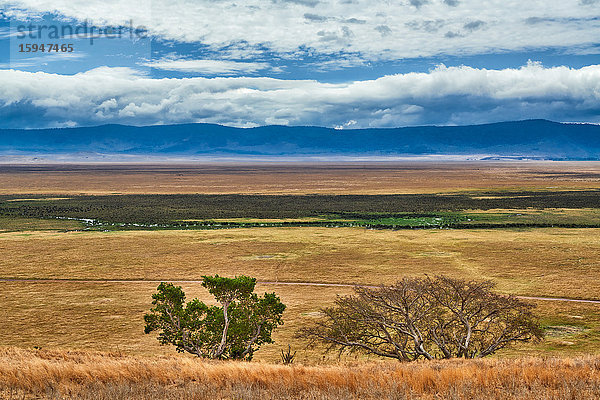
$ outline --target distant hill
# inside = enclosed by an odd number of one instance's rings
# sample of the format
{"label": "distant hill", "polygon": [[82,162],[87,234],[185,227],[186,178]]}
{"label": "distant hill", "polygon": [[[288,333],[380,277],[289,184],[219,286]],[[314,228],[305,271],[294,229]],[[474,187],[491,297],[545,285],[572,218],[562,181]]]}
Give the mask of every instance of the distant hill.
{"label": "distant hill", "polygon": [[443,155],[472,156],[491,159],[577,159],[595,160],[600,159],[600,126],[587,124],[568,124],[539,120],[528,120],[469,126],[445,127],[430,126],[384,129],[337,130],[319,127],[301,127],[269,126],[246,129],[207,124],[189,124],[140,127],[116,125],[106,125],[93,127],[28,130],[0,129],[0,156],[39,155],[44,156],[78,154],[125,156],[202,157],[308,157],[312,156],[337,157],[393,157]]}

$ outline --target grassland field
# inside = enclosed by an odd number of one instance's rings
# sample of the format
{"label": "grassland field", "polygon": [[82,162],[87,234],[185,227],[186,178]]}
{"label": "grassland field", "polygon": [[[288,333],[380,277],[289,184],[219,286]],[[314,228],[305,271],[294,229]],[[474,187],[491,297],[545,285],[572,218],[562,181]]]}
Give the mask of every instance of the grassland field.
{"label": "grassland field", "polygon": [[[142,334],[142,315],[150,308],[151,296],[159,281],[194,281],[206,274],[237,275],[244,274],[256,277],[263,282],[303,282],[361,284],[391,283],[400,277],[427,274],[443,274],[465,278],[490,279],[496,282],[500,291],[515,295],[597,299],[600,292],[599,229],[453,230],[366,230],[362,228],[254,228],[244,229],[191,231],[43,232],[13,232],[0,234],[0,266],[4,278],[26,280],[49,280],[45,282],[2,282],[0,329],[3,333],[3,344],[57,348],[108,350],[120,349],[143,354],[173,352],[170,348],[159,347],[155,339]],[[560,302],[538,301],[538,312],[551,335],[541,344],[522,346],[530,354],[568,354],[596,353],[600,348],[600,305]],[[304,350],[304,344],[293,338],[294,330],[318,314],[319,308],[332,302],[336,294],[347,294],[351,288],[280,285],[260,285],[259,291],[276,291],[289,307],[285,315],[286,324],[275,335],[276,343],[257,353],[257,358],[269,361],[277,361],[279,349],[289,344],[299,351],[304,362],[320,360],[319,352]],[[209,300],[199,283],[183,282],[189,296]],[[101,282],[104,280],[130,280],[143,282]],[[56,282],[51,279],[78,280]]]}
{"label": "grassland field", "polygon": [[211,362],[176,356],[131,356],[119,352],[103,353],[77,351],[6,349],[0,349],[0,397],[11,399],[61,399],[104,400],[257,399],[277,400],[282,399],[362,399],[479,399],[502,400],[516,399],[529,400],[596,399],[600,393],[600,376],[596,373],[600,366],[600,358],[591,356],[571,358],[539,358],[468,360],[448,360],[419,363],[349,362],[316,366],[231,362]]}
{"label": "grassland field", "polygon": [[[296,329],[317,317],[320,308],[332,303],[336,295],[351,293],[351,287],[334,284],[389,284],[402,277],[441,274],[470,279],[491,279],[502,293],[524,296],[600,300],[600,165],[592,163],[569,165],[493,165],[484,171],[457,165],[446,170],[418,166],[357,168],[341,167],[337,171],[285,168],[277,175],[273,166],[246,170],[160,168],[106,167],[97,171],[89,168],[0,168],[0,257],[0,345],[51,351],[108,351],[128,357],[174,356],[173,348],[160,346],[153,336],[143,334],[143,314],[150,308],[151,296],[159,281],[177,281],[190,297],[211,300],[197,281],[207,274],[255,276],[259,281],[258,292],[275,291],[289,307],[284,315],[285,324],[274,334],[275,344],[265,346],[254,356],[258,362],[278,362],[280,350],[290,344],[297,353],[298,364],[337,364],[337,354],[324,355],[320,349],[309,349],[293,335]],[[499,352],[494,358],[543,357],[581,357],[600,354],[600,304],[531,299],[547,335],[542,342],[519,345]],[[202,172],[206,182],[220,182],[226,174],[241,183],[244,173],[259,179],[253,188],[226,182],[222,194],[194,191]],[[312,194],[311,180],[291,195],[286,185],[273,189],[284,176],[292,181],[308,175],[335,181],[318,195]],[[154,192],[149,186],[134,187],[127,193],[125,184],[153,176],[161,183]],[[169,193],[162,184],[178,173],[191,175]],[[365,356],[342,356],[341,362],[377,361]],[[424,178],[439,173],[447,178],[425,183],[417,179],[418,173]],[[352,182],[362,174],[370,178],[370,188]],[[110,195],[98,189],[100,182],[116,194]],[[468,180],[467,190],[454,191]],[[494,182],[492,172],[504,171]],[[333,284],[329,286],[306,285],[301,283]],[[79,181],[78,192],[69,186]],[[38,186],[28,186],[35,178]]]}
{"label": "grassland field", "polygon": [[283,163],[244,164],[228,163],[214,164],[206,163],[169,165],[165,164],[94,164],[72,165],[54,164],[0,165],[0,194],[80,194],[99,195],[122,194],[364,194],[408,194],[439,193],[478,190],[551,190],[596,189],[600,188],[600,164],[596,162],[478,162],[420,162],[287,164]]}

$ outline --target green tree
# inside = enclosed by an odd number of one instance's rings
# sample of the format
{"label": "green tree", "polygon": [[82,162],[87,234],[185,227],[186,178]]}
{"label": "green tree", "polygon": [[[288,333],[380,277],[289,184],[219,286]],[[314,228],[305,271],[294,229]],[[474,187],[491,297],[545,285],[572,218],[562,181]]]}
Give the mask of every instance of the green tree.
{"label": "green tree", "polygon": [[286,307],[275,293],[266,293],[260,297],[254,293],[256,279],[245,276],[230,278],[216,276],[203,276],[202,285],[213,295],[220,306],[209,306],[195,298],[187,303],[182,288],[169,283],[161,283],[152,297],[153,308],[144,316],[146,335],[157,330],[159,343],[175,345],[178,352],[187,352],[204,358],[251,360],[254,353],[263,344],[272,342],[271,334],[276,327],[283,324],[282,315]]}

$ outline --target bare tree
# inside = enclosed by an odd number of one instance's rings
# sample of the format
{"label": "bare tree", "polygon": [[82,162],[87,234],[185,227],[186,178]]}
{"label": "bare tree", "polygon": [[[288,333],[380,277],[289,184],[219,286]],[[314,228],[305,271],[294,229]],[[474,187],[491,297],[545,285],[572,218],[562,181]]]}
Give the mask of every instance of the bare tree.
{"label": "bare tree", "polygon": [[487,356],[512,343],[540,339],[542,332],[531,311],[533,306],[512,296],[505,296],[493,292],[494,283],[487,281],[468,281],[439,276],[434,278],[406,278],[394,285],[372,288],[356,286],[354,295],[338,297],[333,307],[322,309],[323,316],[313,324],[298,331],[297,336],[309,340],[310,345],[325,344],[328,350],[348,351],[353,352],[358,351],[406,361],[422,358],[428,359],[461,357],[476,358]]}

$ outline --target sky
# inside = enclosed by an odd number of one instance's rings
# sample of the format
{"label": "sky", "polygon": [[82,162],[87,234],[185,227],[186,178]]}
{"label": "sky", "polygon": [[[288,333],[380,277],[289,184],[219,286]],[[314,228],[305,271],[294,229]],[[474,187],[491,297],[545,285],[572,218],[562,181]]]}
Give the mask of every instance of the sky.
{"label": "sky", "polygon": [[408,0],[404,1],[358,0],[259,0],[231,1],[168,0],[106,1],[62,0],[0,0],[0,128],[27,128],[89,126],[108,124],[148,125],[199,122],[241,127],[269,125],[313,125],[344,129],[425,125],[460,125],[542,118],[556,121],[600,123],[600,0],[486,0]]}

